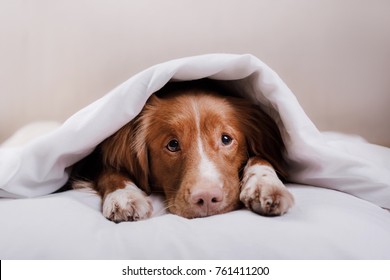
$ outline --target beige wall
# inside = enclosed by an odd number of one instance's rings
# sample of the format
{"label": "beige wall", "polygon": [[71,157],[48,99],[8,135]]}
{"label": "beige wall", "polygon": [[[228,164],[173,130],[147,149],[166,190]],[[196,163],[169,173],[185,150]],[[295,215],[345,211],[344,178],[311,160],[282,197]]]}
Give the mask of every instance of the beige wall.
{"label": "beige wall", "polygon": [[252,53],[270,65],[292,89],[308,114],[320,129],[360,134],[372,142],[390,146],[390,15],[390,1],[380,0],[207,0],[141,0],[57,0],[0,0],[0,141],[7,137],[19,127],[29,122],[39,120],[64,120],[79,109],[102,95],[135,73],[154,64],[179,57],[214,52]]}

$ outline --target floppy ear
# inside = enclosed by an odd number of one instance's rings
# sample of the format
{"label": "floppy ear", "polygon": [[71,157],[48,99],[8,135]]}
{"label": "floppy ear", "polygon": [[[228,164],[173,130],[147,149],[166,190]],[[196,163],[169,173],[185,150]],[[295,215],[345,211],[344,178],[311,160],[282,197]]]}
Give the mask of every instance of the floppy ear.
{"label": "floppy ear", "polygon": [[144,124],[141,118],[139,116],[124,126],[113,135],[105,140],[101,145],[102,160],[105,167],[113,168],[115,170],[129,177],[137,186],[148,194],[151,192],[148,179],[149,175],[148,150],[146,145]]}
{"label": "floppy ear", "polygon": [[285,146],[278,127],[275,121],[271,117],[261,110],[258,106],[244,102],[241,106],[241,124],[244,129],[247,145],[248,153],[250,157],[254,156],[258,156],[268,161],[274,168],[279,176],[283,179],[287,178],[286,161],[284,157]]}

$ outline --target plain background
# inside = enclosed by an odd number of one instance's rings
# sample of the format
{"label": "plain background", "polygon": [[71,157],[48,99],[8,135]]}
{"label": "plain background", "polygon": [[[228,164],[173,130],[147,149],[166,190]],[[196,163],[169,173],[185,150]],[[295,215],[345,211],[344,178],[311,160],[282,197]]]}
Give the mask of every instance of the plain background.
{"label": "plain background", "polygon": [[8,137],[21,126],[34,121],[47,120],[63,121],[80,109],[98,98],[139,71],[155,64],[176,58],[208,53],[251,53],[265,62],[278,73],[295,94],[308,115],[320,130],[330,130],[361,135],[373,143],[390,146],[390,1],[386,0],[172,0],[114,0],[0,0],[0,142]]}

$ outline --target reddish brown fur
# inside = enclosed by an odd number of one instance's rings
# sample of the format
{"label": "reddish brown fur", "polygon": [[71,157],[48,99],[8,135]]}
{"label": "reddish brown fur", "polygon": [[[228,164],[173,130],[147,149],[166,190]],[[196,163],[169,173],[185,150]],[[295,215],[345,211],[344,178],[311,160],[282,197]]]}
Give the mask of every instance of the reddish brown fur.
{"label": "reddish brown fur", "polygon": [[[197,172],[197,165],[200,159],[195,142],[198,125],[193,113],[198,110],[200,120],[199,124],[200,136],[204,144],[204,151],[222,175],[222,186],[224,194],[224,203],[210,214],[223,213],[237,208],[240,204],[239,198],[240,188],[240,174],[249,157],[256,156],[262,159],[255,163],[272,165],[281,175],[285,175],[282,152],[284,147],[277,127],[270,117],[246,100],[233,97],[222,97],[213,90],[190,89],[192,90],[174,91],[158,95],[153,95],[148,101],[140,115],[102,143],[97,149],[102,161],[102,169],[100,173],[94,180],[96,189],[103,197],[117,189],[124,188],[126,181],[132,181],[140,188],[148,193],[152,191],[159,191],[165,194],[168,208],[171,212],[186,217],[194,217],[203,216],[199,211],[193,208],[189,202],[191,194],[198,185],[202,183],[202,179]],[[179,139],[181,151],[173,153],[166,149],[168,142],[173,139]],[[222,145],[220,140],[222,133],[231,136],[233,142],[228,146]]]}
{"label": "reddish brown fur", "polygon": [[[167,203],[171,212],[187,217],[196,217],[197,213],[190,207],[188,202],[192,189],[202,179],[198,177],[196,166],[200,160],[197,153],[195,139],[196,125],[192,106],[197,106],[202,113],[200,121],[201,138],[207,143],[205,152],[224,175],[223,186],[226,194],[225,199],[226,205],[213,214],[231,211],[239,206],[239,171],[247,159],[247,155],[245,137],[239,128],[240,124],[236,120],[233,113],[234,109],[230,107],[229,103],[221,102],[220,98],[208,93],[188,93],[184,95],[175,96],[166,100],[159,100],[153,99],[149,104],[142,118],[149,119],[153,118],[160,121],[150,123],[148,129],[150,133],[146,139],[146,143],[149,143],[149,151],[154,156],[150,158],[150,169],[152,173],[151,181],[158,187],[162,188],[167,198]],[[171,153],[164,148],[171,137],[181,139],[183,153]],[[230,134],[236,141],[227,149],[218,144],[222,133]],[[164,116],[172,116],[173,113],[175,117],[163,121]],[[176,104],[172,110],[170,104]],[[225,118],[220,117],[224,114]]]}

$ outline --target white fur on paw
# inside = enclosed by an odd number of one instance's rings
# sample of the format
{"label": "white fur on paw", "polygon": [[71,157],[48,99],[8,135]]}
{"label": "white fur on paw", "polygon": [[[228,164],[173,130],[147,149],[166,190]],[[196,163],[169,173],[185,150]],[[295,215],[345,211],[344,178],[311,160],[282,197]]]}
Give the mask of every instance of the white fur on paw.
{"label": "white fur on paw", "polygon": [[115,222],[130,221],[135,221],[145,219],[150,217],[152,213],[153,209],[150,199],[146,195],[145,193],[133,184],[128,183],[125,188],[116,190],[106,196],[103,202],[103,215],[108,219]]}
{"label": "white fur on paw", "polygon": [[293,196],[287,189],[277,176],[273,168],[268,166],[260,165],[254,165],[245,169],[240,196],[240,199],[248,209],[250,209],[255,212],[262,215],[271,216],[281,215],[285,213],[293,206],[294,202]]}

